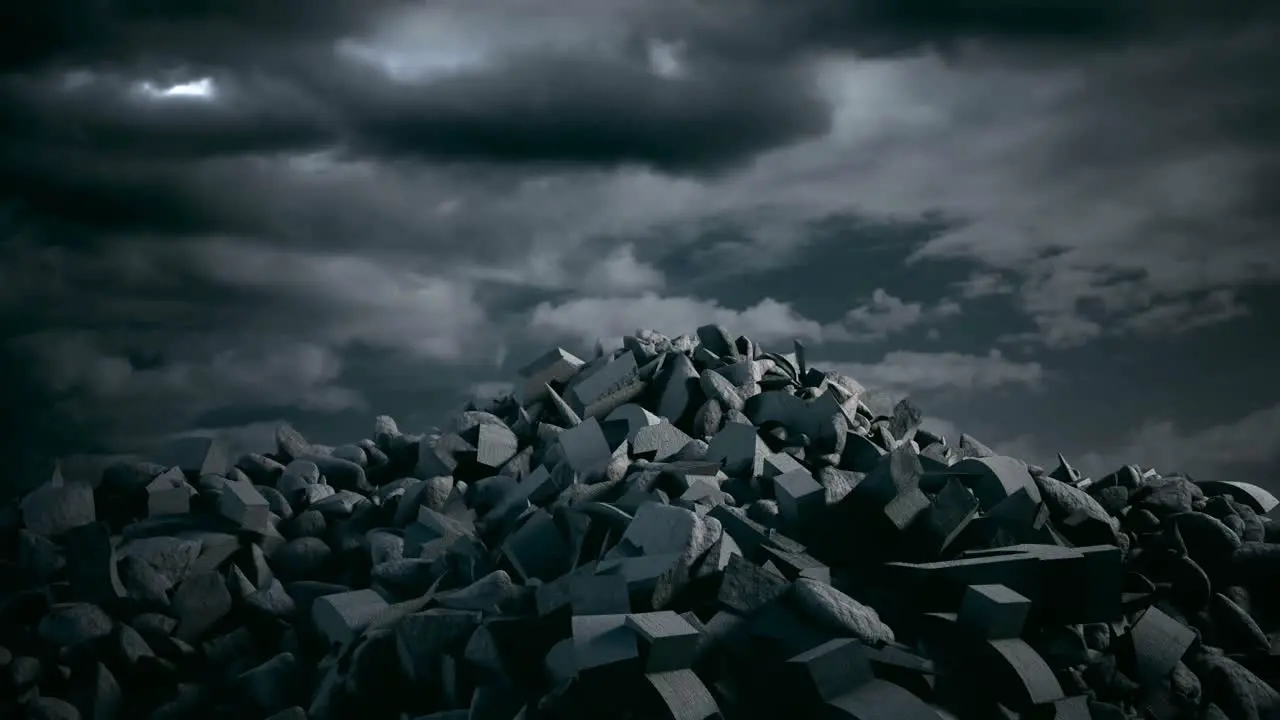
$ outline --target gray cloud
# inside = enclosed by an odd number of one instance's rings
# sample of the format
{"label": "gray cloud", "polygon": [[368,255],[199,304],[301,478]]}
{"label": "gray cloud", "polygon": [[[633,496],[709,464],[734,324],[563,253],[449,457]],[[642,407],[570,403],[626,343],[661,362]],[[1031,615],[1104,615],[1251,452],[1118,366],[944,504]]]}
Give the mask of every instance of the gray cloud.
{"label": "gray cloud", "polygon": [[[963,11],[912,0],[726,4],[674,2],[336,2],[299,11],[297,2],[156,3],[59,1],[0,11],[0,340],[0,362],[31,415],[16,446],[48,433],[69,447],[111,437],[311,413],[345,418],[392,398],[414,413],[430,414],[444,391],[480,384],[549,341],[592,343],[648,326],[676,334],[713,321],[769,344],[897,339],[949,316],[940,352],[911,347],[850,369],[891,392],[956,393],[1040,388],[1065,358],[981,355],[997,335],[1076,350],[1130,335],[1157,336],[1250,318],[1245,286],[1280,280],[1280,263],[1270,245],[1277,171],[1274,26],[1250,0],[1151,2],[964,3]],[[846,268],[822,306],[806,307],[767,281],[821,242],[913,255],[915,287],[899,287],[874,261]],[[988,324],[967,305],[959,317],[944,296],[952,290],[975,306],[1011,302],[1025,328]],[[156,98],[154,88],[208,78],[213,96]],[[732,302],[698,286],[749,274],[752,282]],[[898,247],[894,227],[938,225],[920,248]],[[832,218],[862,222],[858,232],[832,230]]]}

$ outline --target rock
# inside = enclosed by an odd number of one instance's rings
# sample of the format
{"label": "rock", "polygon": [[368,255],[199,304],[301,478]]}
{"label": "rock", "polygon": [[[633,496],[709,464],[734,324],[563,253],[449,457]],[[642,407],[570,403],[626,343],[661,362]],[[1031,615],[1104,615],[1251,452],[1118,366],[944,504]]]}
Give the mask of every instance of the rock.
{"label": "rock", "polygon": [[876,645],[894,642],[894,631],[882,621],[875,610],[865,606],[826,583],[801,577],[796,581],[793,592],[797,604],[816,620],[827,625],[840,632],[846,633],[869,645]]}
{"label": "rock", "polygon": [[322,446],[281,425],[271,452],[229,460],[221,439],[189,438],[144,457],[54,463],[0,515],[0,558],[8,569],[0,610],[0,715],[103,720],[232,717],[286,720],[606,717],[626,709],[635,717],[723,718],[782,717],[988,718],[1266,717],[1280,705],[1272,640],[1280,633],[1280,524],[1268,518],[1275,497],[1246,482],[1189,479],[1130,464],[1092,481],[1061,457],[1052,472],[997,453],[965,433],[954,445],[920,427],[924,411],[910,400],[874,409],[858,381],[814,367],[803,345],[775,354],[716,325],[674,339],[643,330],[585,361],[557,348],[518,371],[512,395],[471,403],[423,435],[405,434],[390,416],[378,416],[368,437]]}

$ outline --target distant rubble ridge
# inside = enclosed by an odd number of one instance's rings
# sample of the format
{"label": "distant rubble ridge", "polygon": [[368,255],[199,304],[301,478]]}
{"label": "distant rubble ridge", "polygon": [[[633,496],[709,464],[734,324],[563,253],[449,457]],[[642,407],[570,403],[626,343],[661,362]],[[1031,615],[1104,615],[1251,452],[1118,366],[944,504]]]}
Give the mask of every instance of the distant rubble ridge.
{"label": "distant rubble ridge", "polygon": [[0,513],[4,589],[0,591],[0,717],[117,720],[129,718],[526,720],[613,717],[672,720],[801,717],[913,720],[1264,719],[1280,715],[1280,524],[1272,519],[1277,499],[1252,483],[1194,479],[1130,465],[1093,481],[1062,459],[1052,472],[999,454],[965,434],[954,444],[921,428],[922,411],[909,399],[880,414],[867,406],[857,380],[808,366],[804,347],[777,354],[710,324],[676,339],[644,330],[586,361],[556,347],[520,370],[511,395],[474,403],[425,435],[405,434],[388,415],[376,418],[370,437],[335,447],[314,444],[288,424],[279,427],[271,450],[233,458],[220,438],[181,438],[145,458],[62,464]]}

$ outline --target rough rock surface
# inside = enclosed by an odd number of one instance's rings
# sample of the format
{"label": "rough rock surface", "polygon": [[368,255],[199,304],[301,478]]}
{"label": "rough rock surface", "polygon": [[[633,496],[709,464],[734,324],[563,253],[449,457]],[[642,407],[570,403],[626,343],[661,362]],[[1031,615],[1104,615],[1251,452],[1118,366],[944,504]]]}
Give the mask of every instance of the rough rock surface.
{"label": "rough rock surface", "polygon": [[1270,516],[1276,499],[1244,478],[1195,479],[1131,464],[1097,480],[1084,477],[1063,458],[1052,472],[1001,456],[967,434],[952,444],[919,428],[922,411],[908,400],[881,416],[866,407],[857,381],[809,366],[802,347],[778,354],[714,325],[675,339],[645,330],[587,362],[557,347],[520,371],[514,395],[471,405],[430,432],[413,436],[387,415],[374,419],[368,438],[327,447],[283,425],[273,452],[230,458],[218,439],[187,439],[152,458],[119,457],[65,477],[59,471],[0,511],[0,717],[93,720],[196,718],[247,720],[626,718],[683,720],[796,717],[883,719],[1244,720],[1280,717],[1280,528]]}

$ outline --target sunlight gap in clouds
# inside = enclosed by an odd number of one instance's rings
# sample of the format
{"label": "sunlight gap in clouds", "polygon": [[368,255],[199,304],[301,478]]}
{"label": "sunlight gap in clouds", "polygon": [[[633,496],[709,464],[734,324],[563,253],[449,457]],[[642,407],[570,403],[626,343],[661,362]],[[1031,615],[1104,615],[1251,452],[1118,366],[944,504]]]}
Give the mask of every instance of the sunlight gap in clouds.
{"label": "sunlight gap in clouds", "polygon": [[149,80],[136,83],[134,87],[137,92],[151,99],[181,99],[212,100],[217,97],[218,89],[213,79],[209,77],[204,77],[193,80],[174,84],[161,84]]}

